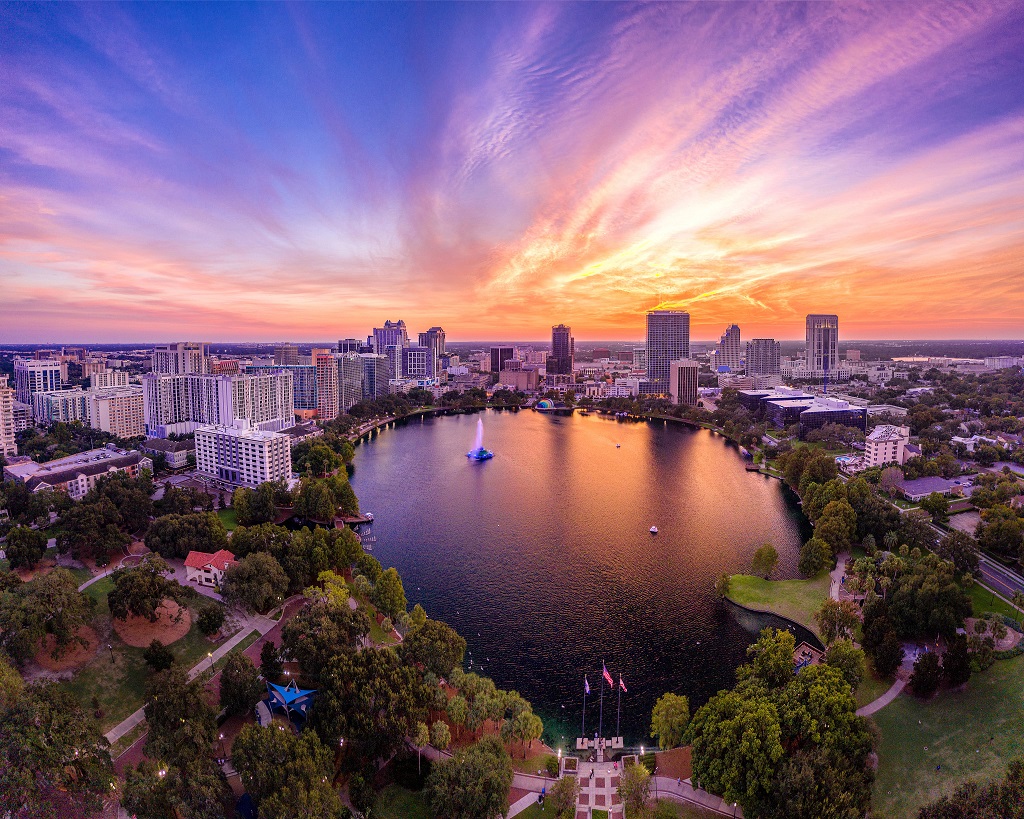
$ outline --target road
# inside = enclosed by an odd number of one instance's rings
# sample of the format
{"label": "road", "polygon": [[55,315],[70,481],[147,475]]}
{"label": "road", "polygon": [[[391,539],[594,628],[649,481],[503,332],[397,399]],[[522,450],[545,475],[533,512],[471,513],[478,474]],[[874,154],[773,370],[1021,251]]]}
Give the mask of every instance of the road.
{"label": "road", "polygon": [[1024,578],[999,564],[984,555],[980,555],[979,567],[984,584],[1005,598],[1011,601],[1015,592],[1024,590]]}

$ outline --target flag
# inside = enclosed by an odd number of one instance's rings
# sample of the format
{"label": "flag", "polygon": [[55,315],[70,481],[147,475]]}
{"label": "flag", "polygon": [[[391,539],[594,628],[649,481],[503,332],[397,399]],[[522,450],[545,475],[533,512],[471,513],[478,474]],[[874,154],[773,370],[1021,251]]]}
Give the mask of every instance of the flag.
{"label": "flag", "polygon": [[603,675],[605,679],[612,688],[614,688],[614,682],[612,677],[603,662]]}
{"label": "flag", "polygon": [[622,677],[620,673],[619,685],[622,691],[624,691],[628,692],[628,690],[625,685]]}
{"label": "flag", "polygon": [[590,693],[590,688],[586,676],[585,677],[584,684],[584,688],[585,694],[589,695]]}

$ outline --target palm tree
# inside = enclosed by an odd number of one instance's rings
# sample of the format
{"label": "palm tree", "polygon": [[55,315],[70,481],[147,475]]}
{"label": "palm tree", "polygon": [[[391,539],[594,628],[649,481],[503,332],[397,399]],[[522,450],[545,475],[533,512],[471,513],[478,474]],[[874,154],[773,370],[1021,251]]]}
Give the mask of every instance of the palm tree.
{"label": "palm tree", "polygon": [[898,544],[899,539],[898,534],[894,531],[891,530],[885,534],[883,538],[883,542],[887,551],[893,552]]}
{"label": "palm tree", "polygon": [[1024,610],[1024,591],[1018,590],[1013,593],[1012,601],[1013,605],[1018,609],[1018,616],[1017,621],[1018,625],[1018,629],[1020,629],[1022,620],[1022,610]]}

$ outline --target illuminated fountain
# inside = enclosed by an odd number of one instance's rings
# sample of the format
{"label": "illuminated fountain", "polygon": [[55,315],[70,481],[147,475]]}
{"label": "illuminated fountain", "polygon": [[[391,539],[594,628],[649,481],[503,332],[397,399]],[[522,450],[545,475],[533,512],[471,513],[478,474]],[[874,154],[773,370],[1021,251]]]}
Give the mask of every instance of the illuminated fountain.
{"label": "illuminated fountain", "polygon": [[483,447],[483,424],[482,419],[478,419],[476,438],[474,447],[471,451],[467,453],[467,457],[473,460],[482,461],[490,459],[494,457],[494,453],[488,450]]}

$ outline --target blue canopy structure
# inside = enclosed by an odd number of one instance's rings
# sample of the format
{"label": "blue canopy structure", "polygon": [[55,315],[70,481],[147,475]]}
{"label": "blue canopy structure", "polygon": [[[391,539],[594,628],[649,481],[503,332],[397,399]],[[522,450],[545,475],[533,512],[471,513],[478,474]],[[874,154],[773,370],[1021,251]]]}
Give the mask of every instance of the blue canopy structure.
{"label": "blue canopy structure", "polygon": [[281,686],[268,682],[267,686],[270,709],[281,711],[290,717],[295,714],[305,720],[317,690],[299,688],[295,680],[291,680],[286,686]]}

